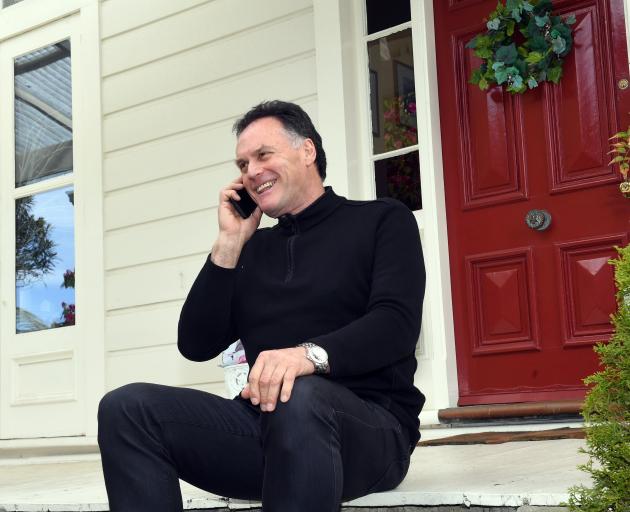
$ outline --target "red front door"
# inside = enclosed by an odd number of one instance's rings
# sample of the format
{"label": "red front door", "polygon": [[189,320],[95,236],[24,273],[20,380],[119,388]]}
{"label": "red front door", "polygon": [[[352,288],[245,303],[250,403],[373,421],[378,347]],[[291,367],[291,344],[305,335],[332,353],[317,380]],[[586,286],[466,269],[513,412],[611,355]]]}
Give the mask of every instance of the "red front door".
{"label": "red front door", "polygon": [[[584,396],[583,378],[598,368],[592,344],[609,338],[611,331],[609,315],[615,309],[613,271],[607,260],[615,255],[614,246],[628,243],[630,201],[619,193],[617,172],[608,166],[609,136],[630,123],[630,89],[621,89],[620,80],[629,79],[624,24],[623,0],[554,0],[555,12],[564,16],[575,13],[574,49],[565,62],[564,75],[558,87],[548,83],[516,97],[496,87],[484,92],[467,82],[472,70],[480,63],[464,45],[477,33],[486,29],[483,19],[494,9],[497,0],[434,0],[442,143],[460,400],[460,405],[555,399],[578,399]],[[526,226],[525,217],[532,210],[546,210],[552,219],[548,229],[539,231]]]}

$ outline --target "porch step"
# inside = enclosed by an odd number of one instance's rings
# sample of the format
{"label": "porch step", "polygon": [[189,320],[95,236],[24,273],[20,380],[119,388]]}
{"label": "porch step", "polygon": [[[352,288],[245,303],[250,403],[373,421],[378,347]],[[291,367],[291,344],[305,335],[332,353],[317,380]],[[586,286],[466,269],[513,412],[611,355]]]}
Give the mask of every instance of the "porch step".
{"label": "porch step", "polygon": [[[578,439],[557,440],[513,442],[494,444],[419,446],[413,454],[411,467],[406,479],[399,487],[389,492],[373,494],[344,504],[343,511],[383,511],[462,512],[556,512],[561,503],[568,499],[567,488],[582,483],[589,486],[588,476],[577,469],[577,465],[586,461],[585,455],[578,453],[585,441]],[[62,460],[48,457],[0,460],[0,511],[43,512],[108,511],[99,455],[84,455],[71,458],[65,456]],[[261,504],[217,497],[181,481],[185,509],[222,511],[241,510],[259,511]]]}

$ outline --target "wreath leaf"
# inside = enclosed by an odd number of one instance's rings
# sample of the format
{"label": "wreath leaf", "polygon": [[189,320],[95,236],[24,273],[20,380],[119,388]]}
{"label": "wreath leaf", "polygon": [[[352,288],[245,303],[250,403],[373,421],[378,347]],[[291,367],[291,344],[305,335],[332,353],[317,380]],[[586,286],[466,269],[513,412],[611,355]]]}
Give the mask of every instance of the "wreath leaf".
{"label": "wreath leaf", "polygon": [[[481,90],[486,90],[493,85],[503,85],[510,93],[519,94],[537,87],[542,82],[548,81],[558,84],[562,76],[563,58],[567,56],[573,45],[572,25],[576,23],[576,15],[570,15],[564,18],[552,15],[553,7],[552,0],[499,0],[496,8],[486,19],[486,31],[477,35],[466,44],[482,62],[480,66],[472,72],[469,82],[479,86]],[[517,33],[523,36],[514,40]]]}

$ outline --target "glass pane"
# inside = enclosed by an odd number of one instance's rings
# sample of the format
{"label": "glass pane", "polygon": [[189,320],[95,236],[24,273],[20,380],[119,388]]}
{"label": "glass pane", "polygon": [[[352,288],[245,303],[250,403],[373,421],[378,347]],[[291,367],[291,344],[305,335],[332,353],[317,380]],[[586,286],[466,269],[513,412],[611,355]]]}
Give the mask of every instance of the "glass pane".
{"label": "glass pane", "polygon": [[380,160],[375,162],[375,175],[376,193],[377,197],[391,197],[403,202],[406,206],[412,210],[420,210],[422,206],[419,160],[418,152],[413,152],[407,154],[391,158]]}
{"label": "glass pane", "polygon": [[57,189],[16,200],[16,332],[20,333],[73,325],[75,321],[74,258],[74,195],[73,186]]}
{"label": "glass pane", "polygon": [[5,8],[20,2],[24,0],[3,0],[2,5]]}
{"label": "glass pane", "polygon": [[366,0],[366,10],[367,16],[368,34],[370,34],[410,21],[411,17],[410,8],[410,0]]}
{"label": "glass pane", "polygon": [[65,41],[32,52],[16,59],[14,63],[15,87],[15,138],[16,142],[15,161],[15,182],[17,187],[42,180],[49,177],[72,172],[72,117],[71,94],[71,62],[69,41]]}
{"label": "glass pane", "polygon": [[417,126],[411,28],[368,43],[370,75],[370,96],[374,155],[417,144]]}

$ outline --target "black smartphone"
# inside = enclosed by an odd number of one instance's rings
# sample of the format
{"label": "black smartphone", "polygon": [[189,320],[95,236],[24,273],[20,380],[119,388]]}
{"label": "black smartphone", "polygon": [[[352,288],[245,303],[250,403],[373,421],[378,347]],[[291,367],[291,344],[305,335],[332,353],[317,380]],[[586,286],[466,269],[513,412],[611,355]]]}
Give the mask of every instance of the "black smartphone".
{"label": "black smartphone", "polygon": [[239,215],[245,219],[249,217],[253,212],[256,209],[257,205],[246,190],[243,188],[236,191],[240,198],[240,201],[237,201],[231,198],[229,200],[232,205]]}

